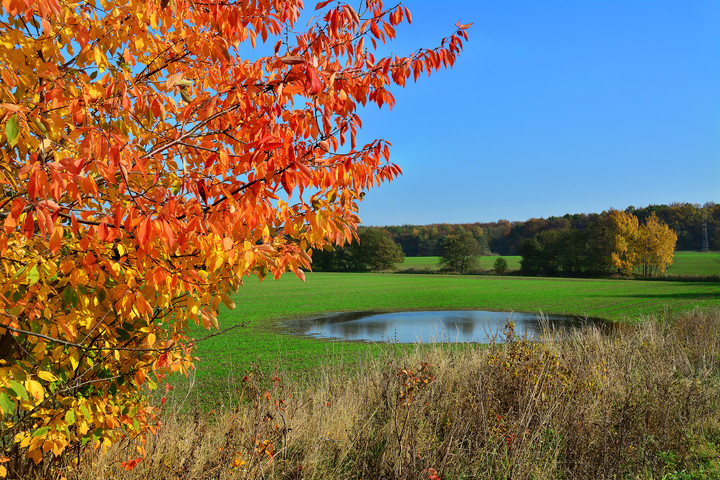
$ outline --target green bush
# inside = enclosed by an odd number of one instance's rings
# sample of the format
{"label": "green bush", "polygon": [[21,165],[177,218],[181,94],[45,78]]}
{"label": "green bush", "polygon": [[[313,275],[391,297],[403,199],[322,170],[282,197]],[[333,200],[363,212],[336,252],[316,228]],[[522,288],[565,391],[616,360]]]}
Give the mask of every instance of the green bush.
{"label": "green bush", "polygon": [[508,269],[508,264],[506,260],[502,257],[498,257],[495,261],[493,268],[493,270],[496,274],[501,275],[507,273]]}

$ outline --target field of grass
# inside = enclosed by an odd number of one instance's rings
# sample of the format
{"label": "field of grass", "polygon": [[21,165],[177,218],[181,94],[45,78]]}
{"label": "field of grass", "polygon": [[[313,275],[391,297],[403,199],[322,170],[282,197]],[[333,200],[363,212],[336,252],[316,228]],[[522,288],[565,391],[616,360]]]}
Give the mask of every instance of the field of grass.
{"label": "field of grass", "polygon": [[675,253],[674,263],[667,270],[667,274],[673,276],[695,276],[720,275],[720,252],[706,252],[682,251]]}
{"label": "field of grass", "polygon": [[[434,271],[440,269],[439,261],[439,257],[433,256],[428,257],[406,257],[402,264],[397,265],[396,269],[401,271],[405,270]],[[480,270],[489,271],[493,269],[495,261],[500,256],[484,256],[479,258],[478,267]],[[503,256],[508,263],[508,271],[520,270],[520,256]]]}
{"label": "field of grass", "polygon": [[[145,458],[130,472],[121,467],[140,442],[132,439],[105,449],[86,448],[79,468],[64,476],[80,480],[111,478],[118,480],[162,479],[345,480],[380,478],[390,480],[466,479],[691,480],[720,480],[720,310],[705,312],[695,311],[660,322],[644,322],[615,336],[602,335],[597,329],[580,330],[565,338],[550,337],[541,343],[511,336],[511,342],[480,348],[470,345],[461,350],[433,344],[396,356],[388,350],[364,363],[361,370],[350,372],[329,364],[308,383],[295,381],[283,371],[252,375],[237,385],[233,403],[207,413],[182,414],[173,398],[168,401],[162,414],[162,427],[144,443]],[[55,462],[56,469],[72,463]]]}
{"label": "field of grass", "polygon": [[[711,252],[681,251],[675,253],[674,263],[667,269],[667,274],[671,276],[697,276],[720,275],[720,252]],[[395,268],[400,271],[410,270],[425,271],[435,271],[440,270],[439,257],[406,257],[404,262]],[[498,256],[484,256],[479,259],[479,270],[486,271],[491,271]],[[519,271],[520,267],[521,256],[503,256],[508,263],[508,271]]]}
{"label": "field of grass", "polygon": [[[201,403],[214,402],[226,403],[229,399],[224,397],[250,367],[269,371],[276,369],[309,375],[323,365],[336,364],[350,365],[368,357],[374,357],[390,348],[406,349],[411,347],[301,338],[277,332],[277,320],[328,312],[350,311],[449,310],[475,309],[503,311],[558,313],[603,318],[614,321],[634,321],[643,315],[674,313],[698,307],[720,306],[720,284],[712,282],[692,282],[612,280],[481,276],[312,273],[304,283],[289,274],[276,281],[269,279],[261,282],[251,277],[234,297],[237,307],[234,311],[222,310],[218,320],[222,328],[243,323],[248,324],[199,344],[197,354],[199,358],[193,394]],[[194,333],[198,338],[208,332],[199,330]]]}

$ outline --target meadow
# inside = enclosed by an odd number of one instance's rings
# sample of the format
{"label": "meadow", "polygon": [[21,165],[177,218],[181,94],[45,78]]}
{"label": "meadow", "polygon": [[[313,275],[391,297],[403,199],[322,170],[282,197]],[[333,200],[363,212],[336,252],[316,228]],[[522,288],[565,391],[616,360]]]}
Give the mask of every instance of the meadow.
{"label": "meadow", "polygon": [[[666,273],[670,276],[691,277],[714,275],[720,274],[720,252],[679,251],[675,253],[674,263],[668,268]],[[432,272],[440,270],[439,257],[430,256],[428,257],[406,257],[404,262],[396,267],[396,271],[405,271]],[[483,256],[478,259],[478,271],[490,273],[498,256]],[[521,256],[502,256],[508,263],[508,272],[520,271]]]}
{"label": "meadow", "polygon": [[672,276],[691,276],[716,275],[720,274],[720,252],[707,252],[681,251],[675,253],[674,263],[667,269],[667,275]]}
{"label": "meadow", "polygon": [[[485,275],[308,273],[304,282],[289,274],[277,280],[249,278],[234,296],[237,309],[220,311],[220,328],[240,326],[197,344],[198,368],[190,378],[175,378],[161,415],[162,427],[144,444],[145,458],[132,472],[121,467],[139,445],[130,439],[104,452],[87,449],[75,477],[82,480],[100,477],[133,480],[149,478],[246,479],[351,479],[372,478],[433,480],[483,478],[514,479],[601,479],[678,480],[720,479],[720,283],[709,281],[644,281],[609,279],[575,279]],[[411,345],[344,342],[292,336],[279,331],[280,320],[338,311],[442,310],[477,309],[513,312],[558,313],[601,318],[628,325],[611,336],[591,328],[536,343],[513,335],[512,323],[502,326],[499,335],[507,344]],[[677,265],[690,264],[699,261],[688,254]],[[193,332],[198,338],[208,334],[199,328]]]}
{"label": "meadow", "polygon": [[[672,315],[698,307],[720,306],[720,285],[716,282],[637,281],[632,280],[543,278],[490,276],[366,274],[336,273],[309,273],[304,282],[289,274],[277,280],[248,278],[235,296],[236,309],[231,311],[222,308],[219,318],[221,328],[244,325],[198,344],[197,355],[199,360],[189,398],[194,403],[212,405],[232,403],[233,386],[251,370],[282,371],[295,376],[313,378],[318,369],[331,364],[350,366],[379,355],[388,349],[407,350],[410,346],[337,341],[298,337],[280,333],[278,321],[326,312],[357,311],[450,310],[470,309],[538,313],[560,313],[611,320],[617,322],[636,322],[649,315]],[[197,339],[208,333],[199,328],[194,333]],[[180,391],[186,388],[186,381],[179,380]]]}
{"label": "meadow", "polygon": [[[404,262],[396,267],[396,271],[406,271],[431,272],[440,270],[439,257],[435,256],[430,256],[426,257],[406,257]],[[490,272],[493,268],[496,260],[500,256],[483,256],[478,259],[477,268],[481,271]],[[516,271],[520,269],[521,256],[502,256],[508,263],[508,271]]]}
{"label": "meadow", "polygon": [[179,413],[174,399],[166,403],[159,431],[144,443],[145,458],[131,472],[121,468],[139,442],[131,440],[111,447],[108,451],[86,449],[80,470],[68,476],[80,480],[111,477],[118,480],[171,479],[355,480],[373,478],[407,480],[503,479],[507,480],[570,479],[705,480],[720,479],[720,309],[708,312],[694,311],[644,322],[611,336],[591,328],[536,343],[514,335],[510,324],[503,333],[508,343],[482,347],[470,345],[461,351],[439,343],[399,354],[386,349],[354,372],[330,364],[317,371],[312,383],[294,381],[283,372],[253,372],[237,384],[235,402],[221,409],[190,415]]}

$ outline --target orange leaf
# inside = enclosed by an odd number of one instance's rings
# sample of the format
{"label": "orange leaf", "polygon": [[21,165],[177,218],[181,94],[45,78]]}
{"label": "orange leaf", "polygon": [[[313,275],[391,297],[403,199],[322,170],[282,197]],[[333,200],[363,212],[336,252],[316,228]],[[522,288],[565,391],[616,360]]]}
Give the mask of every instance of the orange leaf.
{"label": "orange leaf", "polygon": [[151,221],[149,218],[145,218],[140,224],[138,229],[136,231],[138,241],[141,246],[143,246],[147,244],[150,238],[151,230]]}
{"label": "orange leaf", "polygon": [[128,461],[122,462],[121,463],[121,468],[126,469],[124,470],[130,471],[134,469],[143,459],[144,458],[136,458]]}

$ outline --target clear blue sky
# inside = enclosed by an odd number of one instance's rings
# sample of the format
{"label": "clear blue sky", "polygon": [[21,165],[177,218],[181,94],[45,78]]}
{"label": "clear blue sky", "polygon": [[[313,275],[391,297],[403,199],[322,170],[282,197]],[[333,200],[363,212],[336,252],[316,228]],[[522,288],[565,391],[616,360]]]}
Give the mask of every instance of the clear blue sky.
{"label": "clear blue sky", "polygon": [[455,1],[405,0],[413,15],[413,25],[400,29],[391,51],[404,55],[419,46],[432,47],[454,30],[454,24],[474,22],[464,51],[454,68],[394,91],[397,103],[393,110],[371,108],[363,110],[363,139],[384,138],[393,144],[391,159],[403,168],[403,177],[368,192],[359,211],[365,225],[417,224],[515,220],[664,203],[720,201],[720,0],[633,1],[629,0],[481,0]]}

